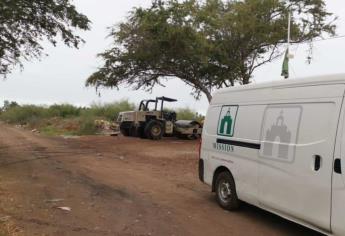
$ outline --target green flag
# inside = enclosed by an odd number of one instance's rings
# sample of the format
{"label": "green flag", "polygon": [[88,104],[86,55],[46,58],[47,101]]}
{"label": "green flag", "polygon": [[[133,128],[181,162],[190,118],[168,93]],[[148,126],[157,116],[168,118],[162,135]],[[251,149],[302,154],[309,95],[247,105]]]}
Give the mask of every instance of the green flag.
{"label": "green flag", "polygon": [[283,63],[282,68],[281,76],[284,76],[285,79],[289,78],[289,49],[287,49],[285,55]]}

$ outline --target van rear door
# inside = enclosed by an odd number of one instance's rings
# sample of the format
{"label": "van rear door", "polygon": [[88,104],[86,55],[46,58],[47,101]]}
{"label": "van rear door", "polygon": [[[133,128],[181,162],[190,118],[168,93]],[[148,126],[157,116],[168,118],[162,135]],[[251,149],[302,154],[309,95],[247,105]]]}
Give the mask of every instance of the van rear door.
{"label": "van rear door", "polygon": [[[261,130],[261,147],[259,156],[259,200],[261,205],[265,208],[277,213],[317,227],[325,231],[330,231],[330,220],[331,212],[330,208],[331,200],[331,186],[334,146],[342,97],[324,98],[309,100],[295,100],[285,103],[268,105],[265,112]],[[308,92],[308,88],[305,88],[304,92]]]}

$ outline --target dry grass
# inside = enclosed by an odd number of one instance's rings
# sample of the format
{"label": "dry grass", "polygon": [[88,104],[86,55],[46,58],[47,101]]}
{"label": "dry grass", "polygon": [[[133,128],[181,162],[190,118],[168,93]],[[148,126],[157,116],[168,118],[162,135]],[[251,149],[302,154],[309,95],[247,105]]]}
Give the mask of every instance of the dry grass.
{"label": "dry grass", "polygon": [[5,221],[7,222],[0,223],[0,236],[22,236],[24,235],[22,230],[18,227],[12,222],[10,221]]}

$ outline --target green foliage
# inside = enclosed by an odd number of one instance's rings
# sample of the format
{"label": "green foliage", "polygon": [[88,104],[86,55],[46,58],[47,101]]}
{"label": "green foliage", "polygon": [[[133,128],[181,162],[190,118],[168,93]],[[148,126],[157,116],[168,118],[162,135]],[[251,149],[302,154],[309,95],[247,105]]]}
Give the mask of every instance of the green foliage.
{"label": "green foliage", "polygon": [[103,117],[107,119],[108,120],[115,120],[120,112],[134,110],[135,108],[134,104],[130,103],[126,100],[122,100],[122,101],[112,103],[104,104],[92,104],[90,109],[84,110],[83,113],[88,115],[90,116],[91,115],[95,117]]}
{"label": "green foliage", "polygon": [[2,113],[1,114],[0,119],[12,124],[18,124],[25,125],[23,124],[33,123],[37,122],[38,119],[46,118],[48,117],[48,113],[46,108],[38,106],[32,105],[25,105],[21,106],[16,106],[6,110]]}
{"label": "green foliage", "polygon": [[[4,121],[11,124],[15,124],[24,125],[30,128],[35,128],[48,135],[87,135],[94,134],[98,131],[94,121],[97,119],[102,119],[112,121],[118,116],[119,112],[123,111],[134,110],[134,105],[126,100],[107,104],[94,104],[89,108],[82,108],[67,104],[47,106],[25,105],[19,105],[14,102],[6,102],[1,110],[3,110],[0,114],[0,120]],[[16,104],[12,106],[8,104]]]}
{"label": "green foliage", "polygon": [[82,110],[82,108],[76,107],[72,105],[68,104],[57,105],[57,104],[49,107],[47,111],[48,112],[50,117],[60,117],[64,118],[68,117],[79,116]]}
{"label": "green foliage", "polygon": [[180,108],[176,110],[177,116],[177,120],[196,120],[200,122],[204,120],[204,116],[196,112],[196,111],[189,108]]}
{"label": "green foliage", "polygon": [[[11,124],[15,124],[24,125],[29,128],[38,130],[46,135],[89,135],[96,134],[98,131],[94,121],[100,119],[111,121],[114,121],[120,112],[125,111],[130,111],[135,109],[135,105],[123,99],[122,101],[104,104],[94,104],[89,108],[76,107],[69,104],[65,104],[48,106],[26,105],[19,105],[15,102],[6,102],[1,110],[4,110],[0,114],[0,120],[4,121]],[[180,108],[176,110],[177,115],[177,119],[184,120],[196,120],[202,123],[204,116],[189,108]],[[9,106],[9,104],[16,104],[13,106]]]}
{"label": "green foliage", "polygon": [[18,106],[18,103],[13,101],[11,102],[7,100],[5,100],[4,102],[3,109],[2,107],[1,111],[5,111],[11,108]]}
{"label": "green foliage", "polygon": [[227,1],[217,0],[182,0],[155,0],[149,8],[137,8],[132,11],[126,21],[113,28],[110,35],[113,39],[113,47],[99,55],[106,61],[101,68],[88,78],[86,85],[98,87],[118,87],[122,85],[132,85],[136,89],[151,89],[165,79],[173,77],[177,77],[192,87],[197,99],[203,92],[210,101],[212,89],[233,86],[237,83],[244,84],[250,83],[251,76],[255,69],[279,57],[283,51],[282,45],[286,42],[287,32],[287,19],[288,11],[292,12],[294,16],[292,24],[292,38],[294,42],[308,42],[325,34],[335,34],[335,26],[331,14],[325,10],[325,0],[289,0],[285,1],[275,0],[231,0]]}
{"label": "green foliage", "polygon": [[45,125],[47,126],[42,126],[40,129],[40,131],[46,135],[51,136],[59,135],[64,134],[66,133],[61,133],[61,130],[56,127],[52,125]]}
{"label": "green foliage", "polygon": [[33,1],[21,0],[0,0],[0,76],[6,76],[11,70],[14,65],[19,64],[22,66],[21,61],[41,56],[43,48],[40,42],[44,39],[46,39],[55,46],[57,43],[57,38],[61,38],[64,43],[68,46],[78,48],[78,45],[83,41],[79,36],[74,33],[74,30],[88,30],[90,22],[86,16],[78,12],[70,0],[37,0]]}
{"label": "green foliage", "polygon": [[94,121],[95,121],[95,117],[89,116],[83,116],[82,118],[81,116],[79,123],[79,127],[80,127],[76,134],[81,135],[92,135],[96,133],[97,132],[97,128]]}

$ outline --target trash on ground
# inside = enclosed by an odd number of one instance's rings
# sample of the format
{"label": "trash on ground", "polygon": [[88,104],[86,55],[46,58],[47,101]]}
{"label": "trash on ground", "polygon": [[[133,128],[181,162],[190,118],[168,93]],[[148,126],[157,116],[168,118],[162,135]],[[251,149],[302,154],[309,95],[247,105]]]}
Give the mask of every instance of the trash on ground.
{"label": "trash on ground", "polygon": [[58,209],[65,211],[71,211],[71,208],[69,207],[55,207]]}
{"label": "trash on ground", "polygon": [[60,199],[59,198],[55,199],[49,199],[44,202],[50,203],[54,203],[64,201],[64,199]]}
{"label": "trash on ground", "polygon": [[0,222],[6,222],[12,217],[8,216],[2,216],[4,217],[0,217]]}

